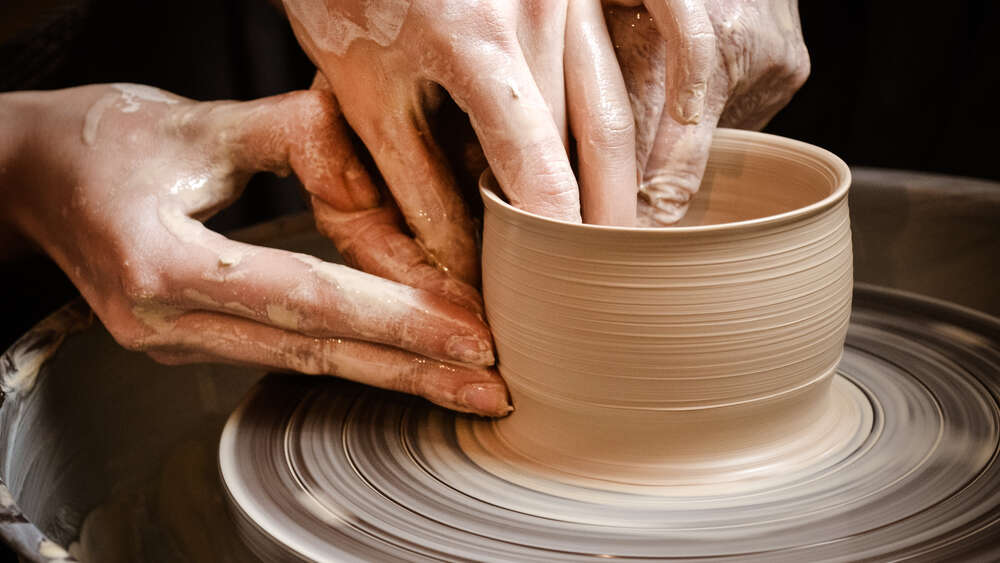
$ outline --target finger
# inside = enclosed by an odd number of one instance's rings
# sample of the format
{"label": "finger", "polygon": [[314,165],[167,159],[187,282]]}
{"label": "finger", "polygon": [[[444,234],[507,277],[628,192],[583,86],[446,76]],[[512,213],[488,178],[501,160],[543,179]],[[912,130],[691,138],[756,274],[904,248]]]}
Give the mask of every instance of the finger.
{"label": "finger", "polygon": [[710,79],[716,67],[716,38],[711,21],[703,3],[696,0],[647,0],[645,4],[665,42],[668,55],[667,74],[667,108],[677,122],[684,124],[694,124],[700,121],[705,110]]}
{"label": "finger", "polygon": [[518,18],[518,41],[534,80],[560,133],[564,146],[568,146],[567,99],[564,66],[565,42],[563,34],[552,32],[566,27],[567,9],[565,1],[555,1],[549,0],[544,2],[518,2],[517,7],[521,12]]}
{"label": "finger", "polygon": [[[374,275],[430,291],[464,306],[475,313],[482,313],[481,299],[475,288],[452,278],[445,272],[435,267],[418,244],[402,231],[400,220],[392,202],[383,200],[354,149],[347,128],[335,100],[329,92],[316,91],[290,95],[237,105],[224,117],[215,116],[215,120],[236,120],[239,124],[236,137],[231,140],[241,168],[254,170],[274,168],[274,155],[284,155],[307,189],[322,205],[314,206],[318,230],[332,240],[348,263]],[[318,73],[314,85],[318,90],[326,87],[325,79]]]}
{"label": "finger", "polygon": [[713,133],[717,123],[722,104],[718,102],[710,102],[706,107],[705,116],[696,124],[679,123],[667,110],[663,112],[651,153],[639,189],[639,224],[646,226],[669,225],[681,219],[687,210],[691,197],[698,191],[708,158]]}
{"label": "finger", "polygon": [[330,375],[386,389],[422,396],[439,405],[453,410],[491,416],[504,416],[512,410],[503,381],[494,371],[442,362],[387,346],[354,340],[314,338],[241,318],[201,311],[181,314],[151,341],[150,355],[164,363],[190,363],[194,361],[223,361],[319,375]]}
{"label": "finger", "polygon": [[412,238],[401,231],[399,214],[394,206],[389,205],[358,212],[344,212],[330,205],[317,197],[313,197],[313,207],[318,230],[333,240],[346,263],[377,276],[429,291],[463,307],[479,316],[483,314],[482,300],[478,291],[472,286],[453,278],[431,264],[423,251]]}
{"label": "finger", "polygon": [[657,129],[665,103],[666,85],[666,53],[663,41],[648,11],[643,8],[626,8],[610,6],[605,10],[605,17],[630,100],[635,124],[636,162],[639,172],[644,170],[653,146]]}
{"label": "finger", "polygon": [[432,293],[387,280],[341,265],[323,262],[311,256],[249,245],[227,239],[175,210],[161,208],[161,219],[171,232],[183,234],[183,244],[177,245],[165,259],[177,265],[164,283],[169,287],[156,293],[169,296],[169,305],[181,308],[195,308],[227,313],[316,337],[344,337],[382,343],[435,358],[485,366],[493,363],[492,343],[488,329],[475,314]]}
{"label": "finger", "polygon": [[502,48],[477,52],[475,56],[459,54],[454,73],[432,77],[448,91],[463,110],[467,112],[492,169],[511,204],[527,211],[559,220],[581,222],[578,187],[558,128],[521,52],[512,47],[517,45],[516,38],[509,38]]}
{"label": "finger", "polygon": [[480,271],[473,224],[455,183],[455,179],[442,152],[433,139],[432,132],[421,107],[421,98],[427,91],[421,87],[405,94],[389,91],[380,91],[373,85],[368,89],[355,83],[350,87],[334,87],[344,103],[345,115],[370,152],[408,226],[433,262],[439,265],[455,277],[471,285],[478,285]]}
{"label": "finger", "polygon": [[318,91],[295,92],[248,102],[221,104],[199,120],[201,129],[226,144],[236,173],[244,174],[265,170],[285,175],[293,169],[307,190],[339,208],[361,210],[381,205],[380,195],[353,149],[336,101],[330,94]]}
{"label": "finger", "polygon": [[635,223],[637,183],[634,120],[624,80],[610,40],[599,0],[571,0],[568,8],[565,63],[570,122],[576,139],[582,213],[584,222],[596,224],[630,226]]}

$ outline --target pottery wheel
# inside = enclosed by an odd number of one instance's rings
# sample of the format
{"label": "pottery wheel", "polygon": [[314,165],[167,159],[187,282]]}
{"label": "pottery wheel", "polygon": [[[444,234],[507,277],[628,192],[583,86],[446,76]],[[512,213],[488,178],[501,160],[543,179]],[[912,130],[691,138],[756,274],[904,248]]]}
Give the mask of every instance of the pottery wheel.
{"label": "pottery wheel", "polygon": [[229,420],[220,445],[220,470],[244,539],[266,559],[547,561],[598,558],[798,561],[880,559],[996,559],[1000,544],[1000,463],[997,458],[1000,421],[1000,321],[944,303],[870,287],[858,287],[838,384],[863,401],[871,420],[833,461],[740,491],[708,490],[676,495],[665,489],[598,487],[548,479],[491,454],[487,443],[475,438],[491,423],[441,410],[421,400],[334,380],[280,376],[266,378]]}

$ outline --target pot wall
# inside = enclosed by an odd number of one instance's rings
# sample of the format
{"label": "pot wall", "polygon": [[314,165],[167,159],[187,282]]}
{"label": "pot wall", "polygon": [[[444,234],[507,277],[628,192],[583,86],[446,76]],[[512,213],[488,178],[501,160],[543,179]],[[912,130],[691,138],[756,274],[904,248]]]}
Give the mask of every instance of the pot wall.
{"label": "pot wall", "polygon": [[483,273],[486,312],[496,341],[500,370],[510,388],[516,412],[496,426],[508,443],[528,456],[570,472],[597,461],[622,467],[719,462],[724,452],[770,448],[776,452],[786,443],[830,427],[829,383],[841,355],[851,304],[852,278],[851,238],[847,202],[848,169],[836,156],[810,145],[764,134],[721,130],[716,136],[703,190],[691,207],[701,224],[659,229],[606,228],[547,220],[512,208],[486,186]]}

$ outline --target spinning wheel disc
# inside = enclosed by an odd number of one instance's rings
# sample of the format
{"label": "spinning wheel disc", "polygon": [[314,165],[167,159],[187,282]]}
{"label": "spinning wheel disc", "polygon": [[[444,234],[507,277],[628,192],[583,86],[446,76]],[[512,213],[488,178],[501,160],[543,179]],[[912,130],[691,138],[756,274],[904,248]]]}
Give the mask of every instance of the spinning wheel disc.
{"label": "spinning wheel disc", "polygon": [[1000,403],[1000,321],[940,302],[869,287],[859,287],[835,391],[849,394],[869,420],[836,459],[778,479],[769,477],[750,490],[685,491],[656,488],[602,486],[552,480],[495,454],[484,430],[491,423],[444,411],[421,400],[333,380],[275,377],[264,380],[228,422],[219,448],[222,477],[245,539],[266,558],[335,560],[575,560],[587,558],[664,559],[818,560],[992,558],[1000,551]]}

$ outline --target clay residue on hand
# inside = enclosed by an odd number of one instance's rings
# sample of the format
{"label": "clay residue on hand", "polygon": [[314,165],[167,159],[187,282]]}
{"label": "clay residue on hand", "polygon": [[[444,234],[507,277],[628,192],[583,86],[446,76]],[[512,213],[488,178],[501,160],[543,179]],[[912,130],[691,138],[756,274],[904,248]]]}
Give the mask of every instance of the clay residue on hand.
{"label": "clay residue on hand", "polygon": [[218,302],[210,296],[193,288],[187,288],[182,291],[182,296],[193,302],[204,306],[211,310],[224,310],[233,314],[253,319],[257,317],[256,313],[248,306],[237,301],[230,301],[223,303]]}
{"label": "clay residue on hand", "polygon": [[267,318],[276,326],[297,331],[301,320],[301,316],[298,312],[276,303],[271,303],[266,306]]}
{"label": "clay residue on hand", "polygon": [[140,100],[157,103],[174,104],[180,102],[179,98],[160,89],[140,84],[116,83],[110,86],[119,93],[110,92],[99,98],[90,108],[85,116],[82,134],[82,140],[87,146],[95,146],[101,120],[107,109],[120,102],[120,112],[125,113],[133,113],[142,108]]}
{"label": "clay residue on hand", "polygon": [[299,25],[305,29],[319,49],[339,55],[344,55],[355,40],[362,39],[370,40],[383,47],[387,47],[394,42],[399,33],[408,12],[410,3],[405,0],[363,0],[348,6],[332,6],[331,3],[319,1],[296,1],[284,2],[289,18],[297,21]]}
{"label": "clay residue on hand", "polygon": [[[209,232],[201,223],[187,214],[182,207],[172,202],[161,202],[158,206],[158,217],[162,226],[178,240],[184,243],[198,246],[216,254],[219,269],[204,272],[203,278],[214,281],[224,281],[230,279],[236,279],[246,273],[236,267],[245,259],[254,255],[254,251],[237,244],[229,244],[221,247],[211,244],[206,240],[206,236]],[[187,204],[197,198],[203,197],[205,202],[211,202],[215,198],[219,196],[218,192],[208,188],[204,188],[206,193],[189,195]]]}
{"label": "clay residue on hand", "polygon": [[124,113],[132,113],[138,111],[141,107],[140,100],[157,103],[174,104],[179,102],[177,97],[167,92],[157,88],[141,84],[121,83],[116,83],[111,86],[120,92],[124,105],[121,111]]}
{"label": "clay residue on hand", "polygon": [[119,99],[119,95],[112,93],[108,93],[101,97],[93,104],[85,115],[84,124],[82,132],[82,140],[86,145],[91,146],[95,145],[100,122],[105,111]]}
{"label": "clay residue on hand", "polygon": [[132,314],[146,326],[158,334],[166,333],[173,329],[177,318],[184,312],[179,309],[164,305],[152,303],[144,303],[135,305],[132,309]]}

